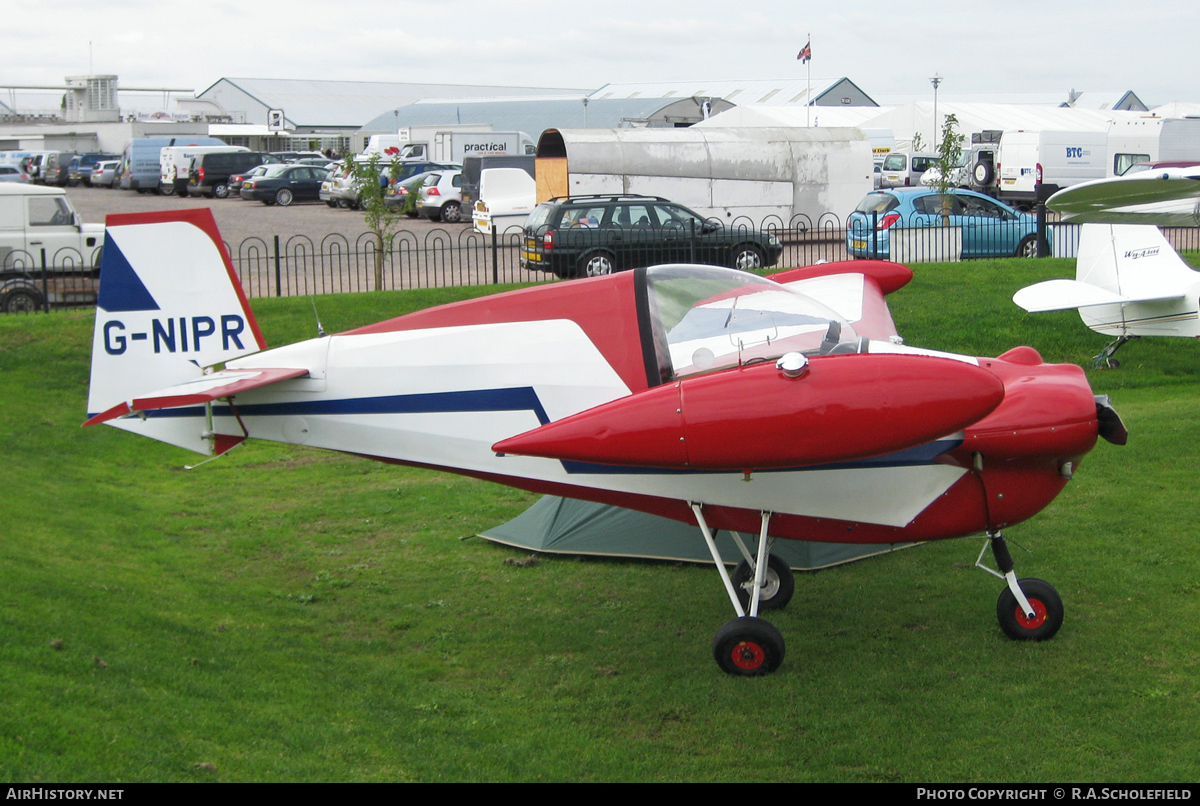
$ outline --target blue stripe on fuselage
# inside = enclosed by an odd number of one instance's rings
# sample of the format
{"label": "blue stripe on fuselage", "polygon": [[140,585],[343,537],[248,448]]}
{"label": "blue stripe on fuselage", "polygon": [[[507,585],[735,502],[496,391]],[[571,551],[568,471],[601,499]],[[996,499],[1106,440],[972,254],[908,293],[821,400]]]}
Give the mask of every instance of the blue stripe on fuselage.
{"label": "blue stripe on fuselage", "polygon": [[[331,400],[237,405],[237,413],[243,417],[268,416],[452,413],[512,411],[532,411],[542,426],[550,421],[533,387],[510,388],[399,395]],[[939,456],[958,447],[962,442],[962,438],[944,438],[896,452],[851,461],[813,466],[758,469],[754,472],[784,472],[928,465]],[[726,473],[730,471],[710,471],[610,465],[572,461],[561,461],[567,474],[667,474]],[[205,412],[202,406],[144,411],[148,418],[204,417]],[[235,415],[230,405],[213,405],[213,416],[218,417]]]}

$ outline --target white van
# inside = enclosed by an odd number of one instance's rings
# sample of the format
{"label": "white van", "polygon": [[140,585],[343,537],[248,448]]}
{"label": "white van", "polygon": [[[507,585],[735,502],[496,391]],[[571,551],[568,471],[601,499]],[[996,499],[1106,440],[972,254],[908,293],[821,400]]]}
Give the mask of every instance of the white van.
{"label": "white van", "polygon": [[85,271],[97,268],[104,235],[104,224],[83,224],[69,202],[64,189],[26,184],[4,183],[0,185],[0,273],[40,271],[42,263],[41,254],[45,250],[47,267],[54,271]]}
{"label": "white van", "polygon": [[1028,210],[1035,204],[1039,185],[1054,185],[1061,189],[1082,182],[1107,176],[1107,148],[1108,136],[1106,132],[1069,131],[1044,130],[1040,131],[1005,130],[996,151],[997,197],[1019,209]]}
{"label": "white van", "polygon": [[935,165],[938,159],[936,154],[928,152],[918,152],[892,151],[885,156],[882,166],[882,174],[880,180],[880,187],[885,188],[912,186],[919,186],[921,177],[927,170]]}
{"label": "white van", "polygon": [[189,174],[192,157],[198,154],[248,152],[248,148],[236,146],[220,145],[185,145],[163,147],[159,153],[160,171],[160,185],[159,190],[162,195],[178,195],[186,198],[188,194]]}

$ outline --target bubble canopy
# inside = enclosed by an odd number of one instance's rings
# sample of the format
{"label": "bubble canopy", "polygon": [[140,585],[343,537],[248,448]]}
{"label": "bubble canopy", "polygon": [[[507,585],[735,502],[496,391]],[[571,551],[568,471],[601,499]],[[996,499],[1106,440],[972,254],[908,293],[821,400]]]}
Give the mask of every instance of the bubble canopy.
{"label": "bubble canopy", "polygon": [[810,355],[860,352],[863,342],[848,321],[826,305],[802,293],[750,273],[723,268],[686,265],[653,266],[645,271],[646,297],[661,382],[747,364],[773,360],[791,351]]}

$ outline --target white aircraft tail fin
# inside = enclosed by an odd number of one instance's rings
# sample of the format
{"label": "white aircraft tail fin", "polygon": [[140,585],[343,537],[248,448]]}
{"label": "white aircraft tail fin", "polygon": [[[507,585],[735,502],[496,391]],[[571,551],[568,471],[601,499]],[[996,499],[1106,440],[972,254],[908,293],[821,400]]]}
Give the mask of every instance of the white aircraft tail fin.
{"label": "white aircraft tail fin", "polygon": [[1050,280],[1021,289],[1012,297],[1015,303],[1029,312],[1038,312],[1179,299],[1200,276],[1186,265],[1155,225],[1101,224],[1083,224],[1080,240],[1075,280]]}
{"label": "white aircraft tail fin", "polygon": [[[200,209],[109,216],[106,224],[93,343],[88,409],[89,419],[158,389],[194,381],[215,365],[267,348],[225,249],[210,210]],[[109,424],[202,453],[212,453],[213,444],[196,425],[195,418],[204,412],[182,410],[171,417],[115,419]]]}

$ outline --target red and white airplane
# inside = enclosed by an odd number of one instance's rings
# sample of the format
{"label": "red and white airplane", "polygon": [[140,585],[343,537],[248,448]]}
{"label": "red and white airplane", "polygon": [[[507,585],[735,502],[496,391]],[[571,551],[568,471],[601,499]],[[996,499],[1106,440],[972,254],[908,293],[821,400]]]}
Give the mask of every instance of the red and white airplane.
{"label": "red and white airplane", "polygon": [[[88,425],[104,423],[206,454],[221,454],[249,437],[319,447],[386,461],[446,470],[538,492],[619,505],[695,524],[709,547],[737,617],[722,627],[713,642],[714,658],[726,672],[749,676],[774,671],[784,659],[784,639],[758,612],[786,605],[794,585],[790,570],[769,553],[774,538],[865,543],[922,541],[985,533],[995,559],[1006,585],[997,604],[1001,627],[1013,638],[1039,640],[1056,634],[1064,615],[1055,589],[1039,579],[1017,579],[1001,530],[1035,515],[1063,489],[1099,434],[1123,444],[1124,428],[1105,398],[1096,398],[1078,366],[1045,364],[1033,348],[1018,347],[997,358],[976,358],[908,347],[898,337],[884,297],[912,279],[907,267],[880,261],[824,264],[783,272],[771,280],[728,269],[674,264],[531,288],[434,308],[355,330],[268,350],[207,209],[108,217],[94,338]],[[759,535],[732,578],[718,559],[712,535],[715,528]]]}

